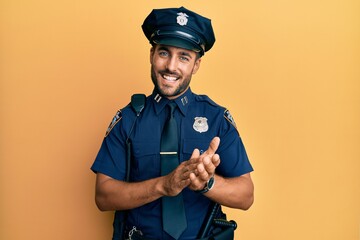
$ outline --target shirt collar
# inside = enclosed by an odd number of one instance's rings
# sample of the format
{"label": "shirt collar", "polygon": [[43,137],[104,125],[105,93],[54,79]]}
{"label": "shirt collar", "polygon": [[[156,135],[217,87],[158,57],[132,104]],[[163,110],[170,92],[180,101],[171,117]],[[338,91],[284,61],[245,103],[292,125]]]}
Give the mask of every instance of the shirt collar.
{"label": "shirt collar", "polygon": [[[185,117],[186,115],[189,104],[193,101],[194,97],[194,96],[190,88],[187,91],[177,98],[173,100],[177,104],[180,111]],[[155,109],[156,114],[158,115],[164,108],[170,100],[164,97],[163,97],[154,89],[153,94],[152,92],[152,97]]]}

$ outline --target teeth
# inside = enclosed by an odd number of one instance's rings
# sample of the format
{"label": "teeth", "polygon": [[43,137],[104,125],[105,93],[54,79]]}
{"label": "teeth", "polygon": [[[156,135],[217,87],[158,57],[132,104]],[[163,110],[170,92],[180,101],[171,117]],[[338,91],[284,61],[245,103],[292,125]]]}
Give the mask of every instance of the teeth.
{"label": "teeth", "polygon": [[171,81],[176,81],[177,79],[177,77],[173,77],[165,75],[163,76],[166,80]]}

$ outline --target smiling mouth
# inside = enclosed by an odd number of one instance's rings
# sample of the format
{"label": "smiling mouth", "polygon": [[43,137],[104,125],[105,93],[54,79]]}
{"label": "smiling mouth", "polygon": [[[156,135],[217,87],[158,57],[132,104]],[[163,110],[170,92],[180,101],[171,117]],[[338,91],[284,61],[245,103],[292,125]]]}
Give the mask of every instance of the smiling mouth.
{"label": "smiling mouth", "polygon": [[169,81],[174,82],[178,80],[180,78],[177,76],[173,76],[165,74],[160,75],[166,80]]}

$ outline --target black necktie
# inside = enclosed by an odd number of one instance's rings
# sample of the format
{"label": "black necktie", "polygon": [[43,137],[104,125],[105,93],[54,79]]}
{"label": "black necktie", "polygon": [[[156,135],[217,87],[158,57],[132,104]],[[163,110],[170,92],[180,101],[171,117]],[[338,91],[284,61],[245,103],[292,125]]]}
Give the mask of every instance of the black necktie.
{"label": "black necktie", "polygon": [[[169,118],[164,127],[161,138],[161,175],[163,176],[168,174],[174,170],[179,164],[178,153],[178,133],[176,120],[173,115],[176,107],[176,103],[171,101],[168,105],[170,109],[170,113]],[[187,227],[187,223],[186,219],[184,206],[182,194],[181,193],[176,196],[172,197],[162,197],[162,210],[163,230],[173,237],[173,238],[178,239],[182,233]]]}

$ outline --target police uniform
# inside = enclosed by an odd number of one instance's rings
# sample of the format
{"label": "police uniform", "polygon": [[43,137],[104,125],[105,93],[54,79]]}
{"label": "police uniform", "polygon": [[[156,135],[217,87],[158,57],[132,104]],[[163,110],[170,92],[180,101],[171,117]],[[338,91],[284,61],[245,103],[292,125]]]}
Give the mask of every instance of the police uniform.
{"label": "police uniform", "polygon": [[[129,139],[132,144],[131,152],[132,156],[132,162],[130,174],[130,181],[137,182],[161,176],[160,171],[160,143],[161,133],[168,115],[166,106],[170,100],[161,96],[155,89],[151,95],[146,98],[145,106],[141,113],[138,117],[130,105],[118,111],[108,129],[98,154],[91,168],[95,173],[99,172],[118,180],[125,180],[126,172],[126,140]],[[205,152],[214,137],[218,136],[221,140],[217,153],[220,157],[221,163],[216,169],[216,173],[224,177],[237,177],[250,172],[253,170],[234,122],[228,110],[218,105],[205,95],[197,95],[189,88],[183,95],[174,100],[177,106],[174,116],[178,124],[179,148],[179,156],[180,162],[188,160],[195,148]],[[168,9],[153,10],[143,24],[144,33],[152,43],[169,44],[197,51],[202,55],[210,49],[215,40],[212,30],[210,20],[203,17],[184,8]],[[155,239],[173,239],[162,230],[161,205],[161,199],[159,199],[129,211],[126,223],[129,230],[134,226],[141,231],[146,238]],[[211,201],[202,194],[186,188],[182,191],[184,201],[185,211],[188,226],[179,239],[195,239],[207,214]],[[186,38],[190,33],[192,37],[187,42],[182,38]],[[169,25],[170,17],[174,18],[174,22]],[[181,41],[177,42],[179,33]],[[137,122],[132,129],[135,118]]]}

